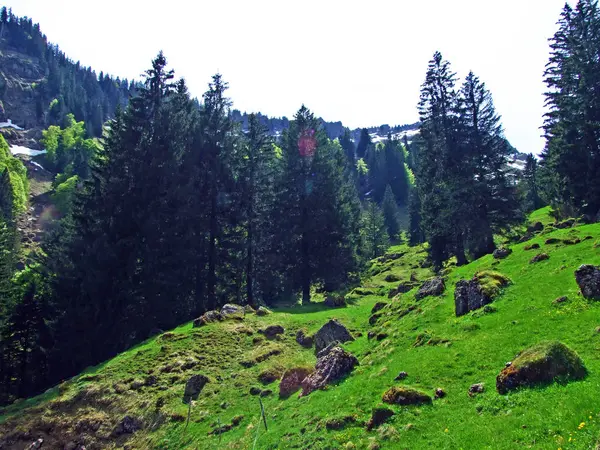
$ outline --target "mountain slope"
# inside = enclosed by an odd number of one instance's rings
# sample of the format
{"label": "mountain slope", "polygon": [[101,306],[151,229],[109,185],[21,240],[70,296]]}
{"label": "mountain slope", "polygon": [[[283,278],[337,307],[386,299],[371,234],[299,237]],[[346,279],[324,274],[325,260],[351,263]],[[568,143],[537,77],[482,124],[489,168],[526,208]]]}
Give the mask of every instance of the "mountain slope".
{"label": "mountain slope", "polygon": [[[581,263],[600,264],[600,224],[557,230],[550,225],[531,241],[511,246],[514,253],[499,262],[489,255],[460,268],[448,267],[445,295],[414,300],[416,289],[388,300],[387,292],[398,284],[384,279],[430,278],[429,269],[418,267],[425,255],[421,247],[396,246],[388,256],[372,263],[369,280],[347,297],[348,307],[330,310],[322,304],[277,310],[264,318],[248,314],[243,321],[226,321],[194,329],[190,323],[152,339],[60,385],[37,398],[11,406],[3,411],[0,448],[22,449],[41,437],[45,448],[119,448],[126,443],[131,448],[252,448],[259,432],[255,448],[498,448],[586,449],[594,446],[600,432],[600,399],[594,394],[600,387],[600,361],[599,304],[582,298],[572,273]],[[299,328],[314,333],[330,318],[338,318],[357,338],[343,346],[361,362],[347,378],[337,384],[299,399],[296,394],[285,400],[278,399],[278,380],[263,386],[256,377],[268,370],[277,375],[287,368],[315,365],[314,350],[302,348],[294,339]],[[588,369],[585,380],[522,390],[499,396],[495,389],[496,374],[520,351],[543,340],[558,339],[580,354]],[[478,271],[491,269],[503,274],[512,280],[490,307],[456,319],[454,313],[453,287],[459,279],[469,279]],[[389,407],[397,414],[375,431],[366,432],[364,424],[388,387],[404,385],[417,388],[431,395],[439,386],[448,396],[424,406]],[[186,429],[187,406],[182,401],[185,381],[193,374],[207,375],[209,381],[191,410],[190,422]],[[262,398],[269,430],[260,429],[260,406],[257,398],[249,394],[251,388],[274,391]],[[269,325],[281,325],[286,329],[281,339],[269,341],[257,331]],[[368,325],[374,303],[388,302],[375,326]],[[128,424],[141,429],[129,434],[117,426],[125,416],[130,416]],[[470,385],[482,382],[486,391],[471,398],[468,394]],[[530,265],[530,258],[543,250],[550,259]],[[393,381],[401,370],[409,373],[405,381]],[[221,434],[214,431],[233,422],[232,428]],[[533,217],[549,222],[544,210]],[[553,304],[554,298],[568,296],[567,302]],[[540,244],[541,250],[524,250],[533,243]],[[561,239],[557,244],[544,244],[548,238]],[[369,330],[381,336],[368,340]]]}

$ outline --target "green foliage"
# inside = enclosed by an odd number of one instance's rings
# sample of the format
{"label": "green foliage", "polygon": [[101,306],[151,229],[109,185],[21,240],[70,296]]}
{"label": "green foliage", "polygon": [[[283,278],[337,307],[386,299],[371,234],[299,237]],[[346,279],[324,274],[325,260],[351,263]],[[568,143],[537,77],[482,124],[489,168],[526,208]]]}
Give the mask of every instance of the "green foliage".
{"label": "green foliage", "polygon": [[66,172],[67,176],[78,175],[83,178],[89,177],[89,166],[90,162],[99,148],[99,145],[95,139],[86,138],[86,130],[83,122],[76,122],[73,114],[67,114],[63,128],[53,125],[42,132],[43,136],[41,142],[46,150],[45,158],[47,166],[57,172]]}
{"label": "green foliage", "polygon": [[2,135],[0,135],[0,173],[7,171],[7,175],[9,180],[13,198],[13,210],[16,212],[23,212],[28,204],[29,190],[29,183],[27,177],[27,170],[21,161],[13,157],[7,144]]}
{"label": "green foliage", "polygon": [[383,254],[389,245],[389,237],[383,213],[377,204],[372,201],[368,201],[362,213],[360,230],[362,254],[368,259],[373,259]]}
{"label": "green foliage", "polygon": [[74,175],[64,180],[61,180],[56,186],[52,195],[52,201],[62,216],[66,216],[72,212],[74,198],[79,180],[79,176]]}
{"label": "green foliage", "polygon": [[484,270],[475,274],[479,284],[481,287],[484,294],[493,299],[500,293],[502,288],[510,284],[511,280],[506,276],[496,271],[488,270]]}

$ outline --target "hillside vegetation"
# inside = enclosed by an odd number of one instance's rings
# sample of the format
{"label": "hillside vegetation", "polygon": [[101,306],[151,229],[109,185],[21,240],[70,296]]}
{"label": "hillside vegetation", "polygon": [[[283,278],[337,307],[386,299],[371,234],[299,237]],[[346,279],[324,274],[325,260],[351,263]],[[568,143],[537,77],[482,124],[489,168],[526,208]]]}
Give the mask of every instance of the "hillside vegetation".
{"label": "hillside vegetation", "polygon": [[[123,448],[312,448],[501,448],[586,449],[594,446],[600,432],[600,399],[591,394],[600,388],[600,361],[599,304],[581,297],[573,272],[582,264],[600,264],[600,224],[556,230],[542,210],[533,215],[547,223],[545,229],[531,240],[511,246],[513,253],[499,261],[488,255],[462,267],[447,266],[444,295],[415,299],[417,288],[388,300],[388,292],[402,281],[419,279],[418,285],[433,274],[420,266],[426,254],[423,247],[394,246],[385,257],[374,260],[362,285],[346,296],[347,307],[329,308],[322,303],[278,309],[263,317],[248,313],[243,320],[229,320],[196,328],[190,323],[150,339],[132,349],[57,386],[41,396],[3,410],[0,447],[19,450],[41,437],[48,448]],[[342,346],[357,357],[360,364],[343,381],[300,398],[295,394],[285,400],[278,397],[278,380],[285,369],[314,366],[314,350],[303,348],[294,340],[298,329],[313,334],[332,317],[345,324],[356,339]],[[588,374],[583,380],[531,387],[500,395],[495,388],[496,376],[520,351],[541,342],[556,340],[565,344],[583,359]],[[502,274],[511,284],[499,290],[491,305],[458,318],[454,314],[453,292],[456,282],[483,271]],[[438,387],[447,395],[420,406],[388,406],[396,414],[372,432],[364,429],[374,407],[382,406],[382,395],[392,386],[413,387],[432,397]],[[182,402],[185,382],[194,374],[206,375],[209,381],[191,409],[190,421],[186,429],[187,405]],[[257,331],[270,325],[282,325],[286,332],[271,341]],[[125,416],[131,416],[136,432],[126,433],[117,427]],[[264,405],[268,432],[262,426],[259,400],[249,392],[256,387]],[[378,302],[386,302],[375,325],[370,325],[371,309]],[[485,385],[483,393],[468,395],[469,387],[477,382]],[[542,251],[550,258],[531,265],[531,258]],[[408,374],[404,380],[394,381],[400,371]],[[525,250],[538,243],[541,249]],[[553,300],[563,296],[568,298],[558,303]]]}

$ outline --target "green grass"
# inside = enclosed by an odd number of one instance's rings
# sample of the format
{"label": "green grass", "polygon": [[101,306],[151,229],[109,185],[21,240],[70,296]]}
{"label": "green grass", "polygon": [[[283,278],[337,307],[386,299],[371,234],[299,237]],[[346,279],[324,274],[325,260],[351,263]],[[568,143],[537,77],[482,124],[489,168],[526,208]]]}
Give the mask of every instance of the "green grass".
{"label": "green grass", "polygon": [[[248,316],[242,323],[226,322],[195,329],[188,323],[161,337],[154,338],[61,385],[45,395],[5,410],[0,435],[10,430],[35,429],[52,422],[55,430],[71,433],[79,420],[95,417],[103,422],[101,429],[107,436],[117,420],[127,413],[143,418],[148,426],[126,441],[130,448],[187,449],[252,449],[260,422],[259,399],[248,392],[253,387],[272,390],[274,394],[263,398],[268,430],[260,429],[256,449],[310,448],[315,449],[352,448],[417,449],[586,449],[594,447],[600,434],[600,332],[600,303],[583,299],[574,280],[574,271],[581,263],[600,264],[600,251],[593,243],[600,240],[600,223],[540,235],[528,242],[511,246],[513,253],[504,260],[495,260],[491,255],[448,271],[445,295],[414,300],[416,289],[389,300],[387,293],[400,282],[385,282],[389,274],[402,281],[430,278],[430,269],[419,267],[425,256],[422,247],[394,246],[388,253],[407,253],[398,259],[373,261],[361,289],[371,295],[349,294],[347,308],[329,309],[320,304],[277,309],[266,317]],[[315,364],[314,349],[304,349],[295,342],[295,332],[301,328],[312,334],[330,318],[338,318],[357,338],[343,346],[361,361],[352,374],[336,385],[301,398],[278,399],[278,381],[265,385],[257,377],[268,370],[277,371]],[[495,389],[496,376],[518,353],[541,342],[559,340],[581,356],[589,374],[582,380],[523,389],[500,396]],[[382,395],[395,385],[418,390],[432,397],[439,386],[448,394],[442,399],[416,406],[386,405],[397,413],[378,429],[367,432],[364,425],[374,408],[382,405]],[[455,318],[453,288],[459,279],[470,279],[476,274],[485,274],[485,284],[497,294],[490,307]],[[194,373],[203,373],[211,379],[192,408],[190,425],[185,429],[187,406],[181,401],[185,382]],[[281,340],[267,341],[256,331],[270,324],[281,324],[286,330]],[[523,248],[536,241],[551,258],[533,265],[528,263],[534,253]],[[379,301],[387,302],[374,326],[368,325],[372,306]],[[583,240],[577,245],[543,244],[548,237]],[[246,369],[239,361],[255,360],[274,349],[281,352]],[[240,423],[221,435],[208,434],[217,427],[228,424],[243,415]],[[121,448],[123,443],[90,436],[102,448]],[[131,391],[132,382],[143,383],[152,374],[159,383]],[[473,383],[485,383],[485,392],[470,397],[467,392]],[[369,331],[388,334],[382,341],[366,338]],[[409,374],[404,381],[393,381],[401,370]],[[553,305],[554,298],[567,295],[568,301]],[[537,211],[531,221],[539,220],[548,213]]]}

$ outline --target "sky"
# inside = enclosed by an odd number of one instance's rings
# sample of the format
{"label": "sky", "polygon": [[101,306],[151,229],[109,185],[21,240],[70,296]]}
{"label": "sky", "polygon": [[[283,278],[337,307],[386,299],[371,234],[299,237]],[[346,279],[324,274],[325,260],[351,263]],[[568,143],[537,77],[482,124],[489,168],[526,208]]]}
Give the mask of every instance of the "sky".
{"label": "sky", "polygon": [[109,0],[4,0],[17,16],[27,16],[40,23],[43,32],[72,59],[92,68],[121,78],[138,79],[161,48],[177,76],[185,78],[192,95],[200,97],[214,73],[221,73],[230,86],[229,93],[236,109],[279,117],[292,117],[302,104],[327,121],[341,121],[350,128],[411,123],[418,120],[417,105],[428,62],[436,50],[441,51],[461,80],[471,70],[484,82],[492,93],[497,111],[502,117],[506,137],[521,152],[539,153],[544,145],[540,128],[543,122],[545,87],[542,74],[549,55],[548,39],[554,34],[564,0],[375,0],[365,1],[343,0],[171,0],[167,1]]}

